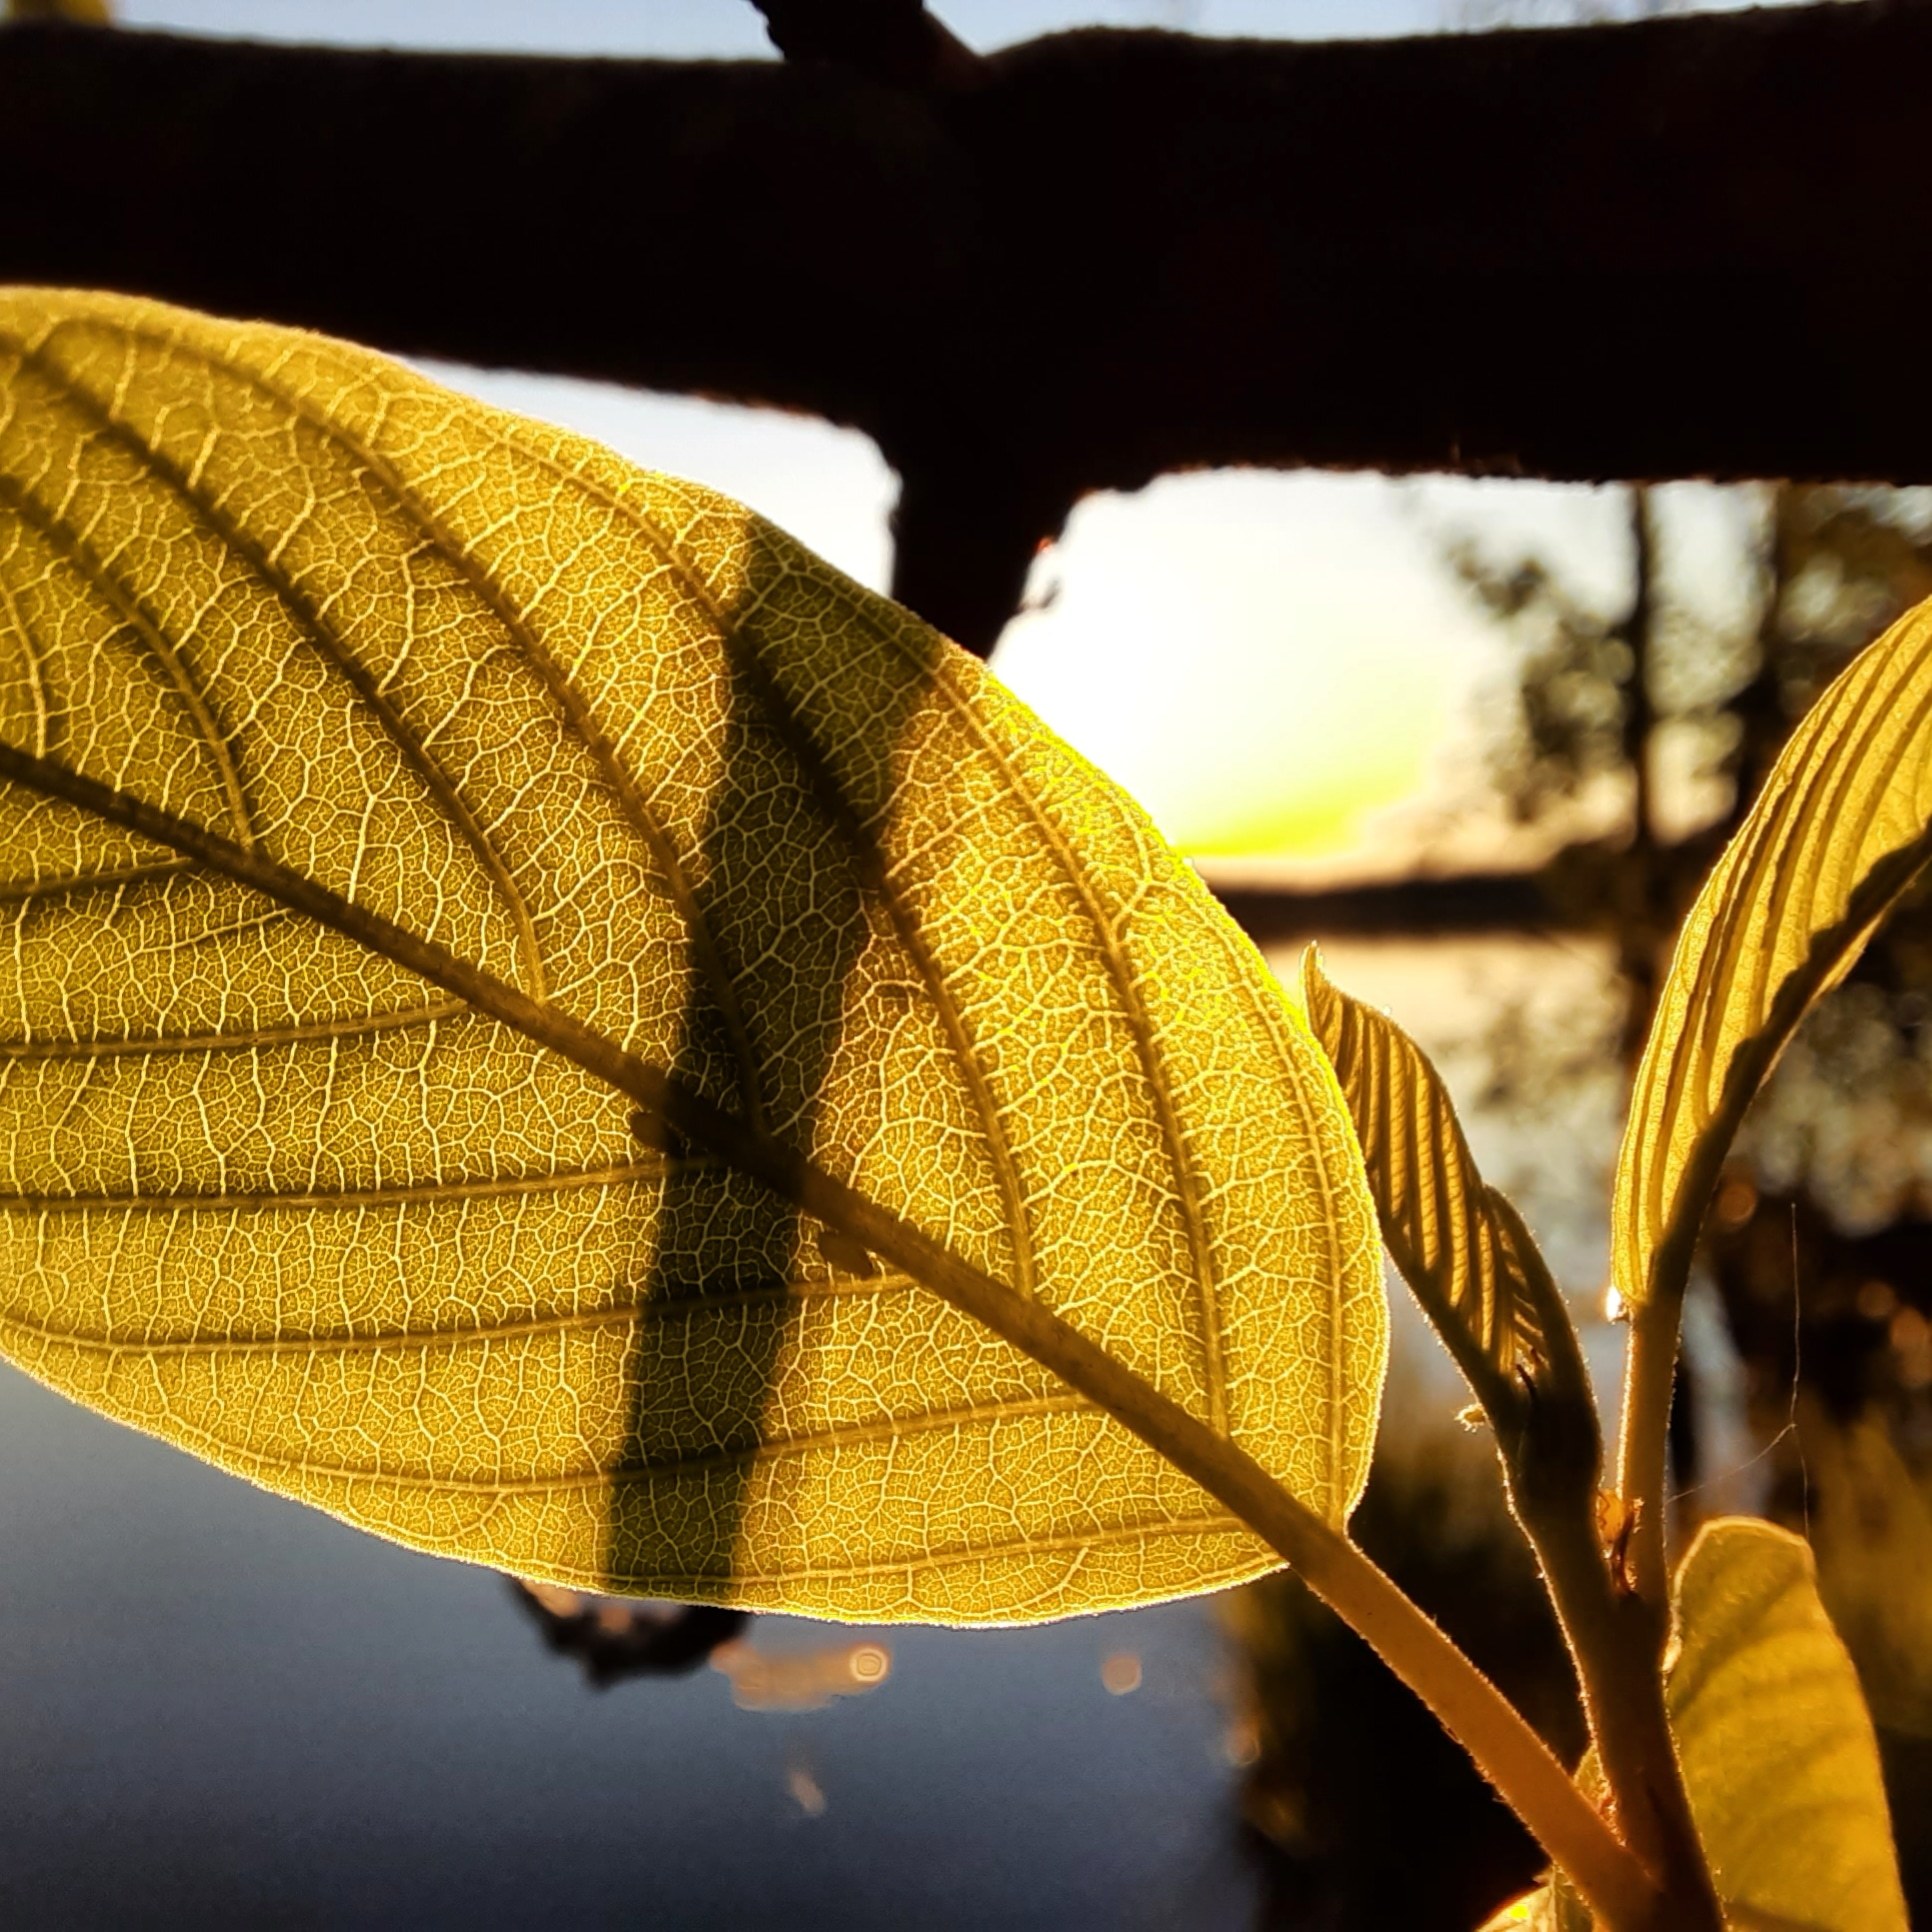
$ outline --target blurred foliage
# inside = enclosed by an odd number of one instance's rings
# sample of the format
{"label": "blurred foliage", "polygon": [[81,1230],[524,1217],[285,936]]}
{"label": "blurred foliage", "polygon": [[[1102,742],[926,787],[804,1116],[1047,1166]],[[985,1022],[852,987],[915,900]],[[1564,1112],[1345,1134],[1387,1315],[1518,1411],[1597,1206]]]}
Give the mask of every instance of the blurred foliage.
{"label": "blurred foliage", "polygon": [[1623,726],[1636,659],[1619,619],[1578,600],[1544,561],[1531,556],[1498,568],[1467,537],[1451,541],[1446,557],[1461,581],[1490,615],[1509,628],[1521,652],[1516,681],[1507,698],[1503,727],[1489,747],[1488,770],[1514,819],[1521,823],[1536,823],[1558,805],[1575,799],[1594,779],[1623,772]]}
{"label": "blurred foliage", "polygon": [[1626,839],[1672,847],[1736,824],[1796,721],[1855,652],[1909,607],[1932,594],[1932,491],[1779,484],[1758,489],[1751,554],[1739,558],[1740,574],[1756,578],[1755,615],[1738,628],[1717,625],[1674,584],[1668,519],[1654,490],[1631,491],[1631,597],[1607,611],[1536,555],[1497,559],[1467,534],[1446,540],[1444,558],[1475,600],[1511,633],[1519,651],[1515,676],[1493,714],[1488,773],[1515,819],[1534,824],[1606,779],[1632,792],[1645,773],[1672,792]]}

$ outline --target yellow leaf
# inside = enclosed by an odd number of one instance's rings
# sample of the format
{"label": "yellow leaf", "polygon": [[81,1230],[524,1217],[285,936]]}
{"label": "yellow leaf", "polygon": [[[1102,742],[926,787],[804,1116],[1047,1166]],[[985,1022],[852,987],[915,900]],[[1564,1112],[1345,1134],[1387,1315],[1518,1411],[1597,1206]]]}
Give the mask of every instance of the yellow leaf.
{"label": "yellow leaf", "polygon": [[[1332,985],[1311,946],[1303,959],[1304,997],[1310,1025],[1334,1064],[1360,1140],[1384,1239],[1397,1266],[1493,1419],[1524,1407],[1526,1389],[1559,1377],[1594,1426],[1575,1335],[1536,1245],[1508,1197],[1482,1182],[1449,1096],[1430,1061],[1399,1026]],[[1594,1438],[1585,1457],[1595,1462]]]}
{"label": "yellow leaf", "polygon": [[1613,1207],[1613,1274],[1625,1301],[1641,1307],[1664,1278],[1679,1281],[1720,1164],[1746,1108],[1806,1009],[1848,971],[1869,933],[1932,854],[1932,602],[1915,609],[1865,650],[1822,696],[1793,734],[1751,812],[1699,895],[1680,936],[1640,1067],[1619,1160]]}
{"label": "yellow leaf", "polygon": [[1760,1520],[1721,1519],[1705,1525],[1680,1564],[1674,1588],[1676,1648],[1667,1686],[1668,1706],[1693,1814],[1729,1918],[1737,1926],[1803,1927],[1809,1932],[1904,1932],[1907,1925],[1875,1739],[1852,1664],[1819,1600],[1810,1552],[1801,1539]]}
{"label": "yellow leaf", "polygon": [[[1009,1621],[1150,1600],[1256,1575],[1272,1554],[1125,1428],[878,1256],[872,1209],[1077,1328],[1339,1522],[1360,1491],[1375,1424],[1385,1329],[1372,1210],[1333,1075],[1255,953],[1136,809],[954,648],[731,502],[452,394],[360,348],[113,297],[19,290],[0,299],[0,1346],[53,1386],[248,1476],[410,1544],[566,1584],[870,1618]],[[589,1071],[632,1054],[720,1125],[702,1147]],[[837,1226],[774,1191],[802,1160],[864,1200]]]}

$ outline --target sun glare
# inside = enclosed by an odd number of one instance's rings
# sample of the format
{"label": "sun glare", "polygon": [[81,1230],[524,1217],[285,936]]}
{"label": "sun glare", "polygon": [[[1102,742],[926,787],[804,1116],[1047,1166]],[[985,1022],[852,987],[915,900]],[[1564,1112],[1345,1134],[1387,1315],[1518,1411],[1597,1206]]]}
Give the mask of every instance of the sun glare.
{"label": "sun glare", "polygon": [[1351,849],[1367,815],[1421,788],[1451,700],[1443,634],[1468,622],[1380,481],[1233,474],[1164,480],[1133,498],[1096,497],[1078,510],[1063,544],[1042,563],[1049,599],[1009,627],[993,667],[1052,727],[1137,796],[1181,852],[1202,860],[1316,859]]}

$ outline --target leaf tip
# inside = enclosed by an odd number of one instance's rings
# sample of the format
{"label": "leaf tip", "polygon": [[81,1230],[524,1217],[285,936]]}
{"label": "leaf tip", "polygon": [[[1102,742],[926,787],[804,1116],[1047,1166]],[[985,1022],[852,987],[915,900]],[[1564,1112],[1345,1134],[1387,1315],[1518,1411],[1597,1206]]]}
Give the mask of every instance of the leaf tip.
{"label": "leaf tip", "polygon": [[1301,964],[1301,988],[1303,1005],[1311,1028],[1326,1051],[1333,1057],[1337,1044],[1337,1023],[1341,1010],[1341,995],[1325,972],[1318,943],[1311,942],[1304,948]]}

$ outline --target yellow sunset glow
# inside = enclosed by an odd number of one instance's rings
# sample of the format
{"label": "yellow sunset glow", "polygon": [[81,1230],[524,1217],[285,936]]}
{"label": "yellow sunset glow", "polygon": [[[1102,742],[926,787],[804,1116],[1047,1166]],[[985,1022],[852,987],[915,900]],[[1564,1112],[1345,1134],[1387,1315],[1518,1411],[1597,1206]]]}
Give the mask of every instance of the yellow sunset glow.
{"label": "yellow sunset glow", "polygon": [[[1235,473],[1163,480],[1133,498],[1100,497],[1083,504],[1040,577],[1058,592],[1007,630],[993,667],[1056,730],[1136,795],[1183,853],[1202,860],[1306,859],[1334,855],[1356,844],[1365,816],[1421,787],[1449,705],[1443,635],[1465,631],[1469,619],[1422,547],[1395,526],[1387,484]],[[1372,585],[1363,583],[1365,557],[1378,557]]]}

